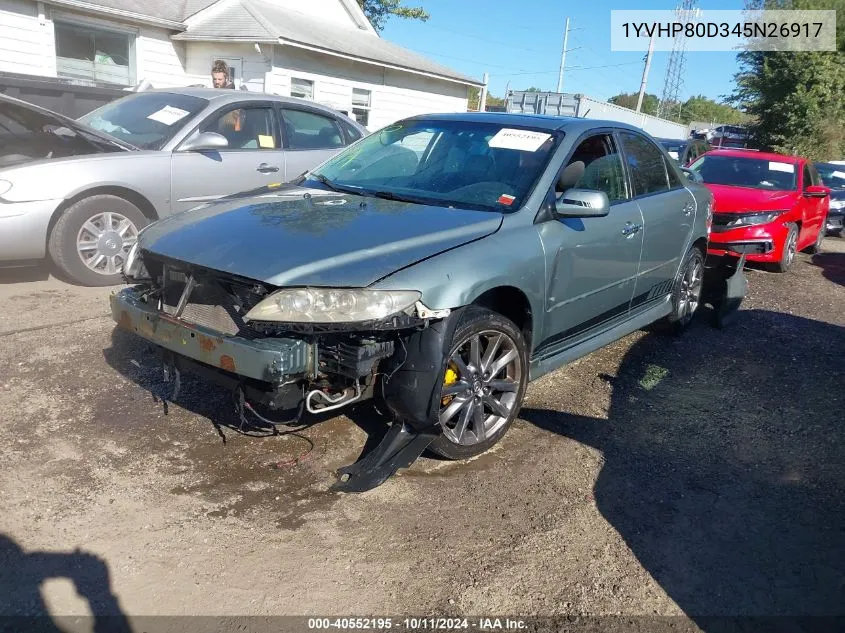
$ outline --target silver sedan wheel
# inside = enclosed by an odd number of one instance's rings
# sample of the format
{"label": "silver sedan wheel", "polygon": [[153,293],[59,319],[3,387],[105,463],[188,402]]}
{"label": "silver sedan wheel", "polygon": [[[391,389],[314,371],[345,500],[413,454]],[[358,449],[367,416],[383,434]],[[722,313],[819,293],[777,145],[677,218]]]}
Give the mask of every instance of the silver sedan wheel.
{"label": "silver sedan wheel", "polygon": [[135,224],[123,215],[113,212],[103,212],[91,217],[82,225],[77,236],[76,245],[78,254],[85,265],[94,272],[105,275],[110,275],[119,273],[131,248],[137,240],[138,230]]}
{"label": "silver sedan wheel", "polygon": [[678,311],[678,316],[681,323],[686,323],[690,321],[698,307],[700,302],[703,286],[703,266],[700,260],[697,258],[692,261],[692,265],[688,266],[683,276],[681,283]]}
{"label": "silver sedan wheel", "polygon": [[485,331],[472,335],[457,346],[448,363],[447,375],[441,393],[440,425],[445,436],[453,443],[466,446],[478,444],[488,439],[504,426],[518,403],[517,398],[524,369],[516,343],[506,334],[496,331]]}

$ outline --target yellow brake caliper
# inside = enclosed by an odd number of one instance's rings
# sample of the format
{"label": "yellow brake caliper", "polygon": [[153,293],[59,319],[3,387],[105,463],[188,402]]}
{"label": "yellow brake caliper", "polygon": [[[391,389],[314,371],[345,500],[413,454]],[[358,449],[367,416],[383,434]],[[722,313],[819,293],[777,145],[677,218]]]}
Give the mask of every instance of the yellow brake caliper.
{"label": "yellow brake caliper", "polygon": [[[457,367],[454,363],[450,361],[447,366],[445,373],[443,386],[447,387],[457,382],[459,378],[459,375]],[[447,406],[455,396],[448,396],[441,399],[441,406]]]}

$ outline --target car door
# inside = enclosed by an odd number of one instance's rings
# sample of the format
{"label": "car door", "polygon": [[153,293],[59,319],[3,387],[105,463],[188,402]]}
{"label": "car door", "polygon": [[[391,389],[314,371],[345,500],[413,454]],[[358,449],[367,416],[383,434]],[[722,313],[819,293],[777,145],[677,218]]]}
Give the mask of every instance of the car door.
{"label": "car door", "polygon": [[799,203],[802,207],[802,224],[797,247],[803,248],[815,242],[818,230],[822,230],[825,219],[827,202],[825,198],[813,197],[802,195],[809,186],[821,184],[821,180],[816,170],[808,161],[803,164],[801,188],[802,194]]}
{"label": "car door", "polygon": [[669,293],[689,243],[695,218],[695,200],[691,193],[685,188],[679,175],[657,146],[645,136],[637,132],[625,130],[619,133],[625,163],[632,183],[634,198],[640,208],[643,218],[643,237],[642,254],[632,309],[657,301]]}
{"label": "car door", "polygon": [[579,188],[605,191],[611,203],[609,214],[604,217],[551,219],[537,225],[547,260],[546,314],[543,338],[536,351],[539,356],[552,355],[624,320],[627,316],[636,281],[642,241],[642,218],[638,204],[630,198],[630,189],[616,139],[610,130],[580,138],[561,171],[568,165],[581,161],[585,165],[583,174],[573,182],[560,182],[561,173],[547,199],[552,205],[556,196],[564,190]]}
{"label": "car door", "polygon": [[306,171],[312,169],[341,150],[346,144],[344,134],[337,119],[326,114],[310,109],[286,105],[280,109],[285,152],[285,166],[284,179],[289,181]]}
{"label": "car door", "polygon": [[215,132],[225,137],[229,144],[227,148],[218,150],[184,151],[178,148],[173,152],[171,168],[171,199],[174,212],[185,210],[200,203],[283,180],[284,160],[276,111],[271,102],[247,101],[226,105],[208,116],[186,139],[190,139],[202,132]]}

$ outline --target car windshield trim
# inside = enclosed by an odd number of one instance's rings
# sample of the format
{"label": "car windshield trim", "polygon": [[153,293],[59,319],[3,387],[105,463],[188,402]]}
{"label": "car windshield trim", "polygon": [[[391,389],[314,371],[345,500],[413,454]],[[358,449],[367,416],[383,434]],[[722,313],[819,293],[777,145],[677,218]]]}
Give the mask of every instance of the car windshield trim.
{"label": "car windshield trim", "polygon": [[534,191],[564,135],[562,131],[516,123],[512,124],[486,121],[462,121],[415,118],[397,122],[362,139],[303,176],[301,182],[319,183],[326,188],[345,191],[353,194],[442,207],[509,213],[521,208]]}

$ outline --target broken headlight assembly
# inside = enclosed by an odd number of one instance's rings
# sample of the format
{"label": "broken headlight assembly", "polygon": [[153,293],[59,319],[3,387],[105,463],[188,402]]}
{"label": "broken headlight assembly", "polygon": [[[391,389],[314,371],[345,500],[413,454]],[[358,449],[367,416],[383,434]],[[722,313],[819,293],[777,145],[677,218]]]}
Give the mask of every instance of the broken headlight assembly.
{"label": "broken headlight assembly", "polygon": [[726,226],[728,228],[734,228],[760,225],[767,224],[774,221],[781,215],[787,211],[784,210],[777,211],[755,212],[738,215],[736,218],[729,221]]}
{"label": "broken headlight assembly", "polygon": [[245,316],[246,320],[294,323],[349,323],[379,320],[401,313],[411,314],[422,293],[416,291],[390,291],[363,289],[325,288],[297,288],[279,290],[269,295],[252,308]]}
{"label": "broken headlight assembly", "polygon": [[[140,253],[139,242],[137,238],[136,241],[132,246],[124,262],[122,270],[124,277],[132,283],[142,281],[148,280],[150,277],[144,265]],[[138,235],[139,239],[143,230]]]}

